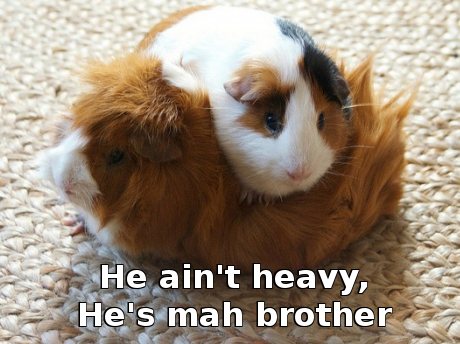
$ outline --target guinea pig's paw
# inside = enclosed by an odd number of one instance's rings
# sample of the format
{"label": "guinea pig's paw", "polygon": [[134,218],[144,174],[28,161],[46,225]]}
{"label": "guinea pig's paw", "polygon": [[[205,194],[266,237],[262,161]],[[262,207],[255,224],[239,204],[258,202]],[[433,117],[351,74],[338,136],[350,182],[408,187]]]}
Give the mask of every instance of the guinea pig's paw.
{"label": "guinea pig's paw", "polygon": [[198,60],[196,56],[192,53],[184,53],[181,57],[179,62],[182,67],[187,70],[191,72],[196,73],[198,69]]}
{"label": "guinea pig's paw", "polygon": [[275,203],[278,199],[270,195],[262,194],[250,189],[245,189],[241,192],[240,199],[240,204],[245,203],[248,205],[255,204],[262,204],[269,205]]}
{"label": "guinea pig's paw", "polygon": [[244,203],[248,205],[260,203],[264,203],[268,205],[274,202],[275,199],[271,196],[262,194],[256,191],[249,189],[244,189],[241,191],[240,200],[240,204]]}
{"label": "guinea pig's paw", "polygon": [[86,234],[86,226],[85,222],[83,218],[80,214],[74,215],[70,214],[61,219],[61,223],[66,226],[72,227],[71,230],[71,236],[75,236],[79,234]]}
{"label": "guinea pig's paw", "polygon": [[240,196],[240,202],[241,204],[244,203],[248,205],[255,204],[261,202],[261,197],[263,197],[262,195],[253,190],[247,189],[243,189]]}
{"label": "guinea pig's paw", "polygon": [[186,66],[183,66],[181,62],[177,64],[169,62],[163,62],[163,77],[169,84],[173,86],[184,90],[190,93],[194,93],[201,90],[202,88],[200,81],[193,71]]}

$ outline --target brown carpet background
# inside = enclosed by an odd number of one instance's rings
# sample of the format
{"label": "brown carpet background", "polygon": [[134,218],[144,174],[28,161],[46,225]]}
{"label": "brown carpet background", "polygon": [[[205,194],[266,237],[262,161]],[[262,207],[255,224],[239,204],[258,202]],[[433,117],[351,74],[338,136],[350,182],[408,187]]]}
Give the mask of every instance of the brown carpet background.
{"label": "brown carpet background", "polygon": [[[242,287],[238,291],[227,289],[222,282],[212,291],[187,290],[165,291],[156,284],[162,262],[131,262],[86,237],[71,238],[60,220],[66,211],[72,211],[71,206],[61,202],[48,183],[39,183],[34,176],[36,154],[50,144],[53,123],[57,115],[66,111],[81,89],[75,74],[88,57],[110,58],[131,49],[156,21],[175,10],[198,2],[130,0],[126,1],[0,0],[0,341],[11,343],[139,343],[394,343],[460,343],[460,1],[402,1],[316,0],[294,1],[234,1],[230,3],[261,8],[290,18],[307,29],[321,45],[337,49],[349,65],[355,64],[368,53],[376,50],[376,83],[385,84],[388,96],[422,78],[419,95],[405,126],[408,135],[407,166],[405,177],[405,195],[401,203],[401,220],[382,222],[371,235],[353,245],[338,262],[326,266],[361,269],[359,278],[369,281],[369,289],[362,295],[339,296],[339,286],[330,290],[279,290],[255,291],[250,288],[250,278],[239,278]],[[385,328],[352,328],[289,327],[259,328],[255,325],[255,303],[264,299],[269,306],[294,305],[312,307],[319,302],[341,301],[343,306],[394,307]],[[245,324],[244,328],[168,328],[165,310],[169,306],[212,306],[220,308],[224,299],[244,310]],[[125,307],[128,301],[155,308],[156,324],[149,328],[138,327],[131,314],[123,327],[77,328],[78,302],[100,301],[106,306]],[[116,262],[143,269],[148,273],[148,287],[140,290],[101,290],[99,283],[99,264]]]}

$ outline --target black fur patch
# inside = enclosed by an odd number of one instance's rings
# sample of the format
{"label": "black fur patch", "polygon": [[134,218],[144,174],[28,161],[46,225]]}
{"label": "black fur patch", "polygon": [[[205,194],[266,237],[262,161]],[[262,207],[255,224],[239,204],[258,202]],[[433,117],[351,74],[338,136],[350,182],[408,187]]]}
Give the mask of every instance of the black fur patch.
{"label": "black fur patch", "polygon": [[279,18],[278,17],[277,22],[277,23],[281,30],[282,34],[292,39],[297,41],[303,45],[304,44],[310,44],[314,45],[314,42],[310,35],[309,36],[307,32],[297,25],[285,19]]}
{"label": "black fur patch", "polygon": [[[339,71],[337,66],[331,58],[327,56],[324,52],[317,48],[312,38],[300,27],[284,19],[278,19],[278,24],[282,33],[286,36],[298,42],[302,45],[304,53],[304,64],[305,70],[309,77],[315,80],[327,98],[331,101],[337,102],[340,106],[345,107],[350,106],[350,92],[346,81]],[[344,115],[347,120],[351,115],[351,109],[346,107],[343,111]]]}
{"label": "black fur patch", "polygon": [[[338,68],[331,58],[313,45],[304,45],[304,65],[307,74],[316,81],[327,98],[331,101],[335,101],[343,107],[346,107],[350,105],[350,93],[348,85],[346,81],[339,71]],[[350,117],[351,111],[350,107],[343,110],[344,115],[347,119]]]}

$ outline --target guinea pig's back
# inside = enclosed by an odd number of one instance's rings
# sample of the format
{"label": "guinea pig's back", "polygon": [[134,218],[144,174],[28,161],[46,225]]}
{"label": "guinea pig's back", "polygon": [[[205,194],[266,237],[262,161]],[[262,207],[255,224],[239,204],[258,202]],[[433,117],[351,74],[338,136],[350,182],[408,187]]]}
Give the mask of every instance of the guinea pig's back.
{"label": "guinea pig's back", "polygon": [[[290,52],[300,58],[302,51],[302,46],[282,33],[277,17],[259,10],[234,7],[218,6],[198,10],[187,15],[173,25],[156,35],[149,45],[144,44],[146,53],[173,62],[178,62],[195,70],[197,75],[204,80],[208,90],[217,89],[223,91],[223,83],[229,80],[236,69],[247,59],[255,59],[265,61],[281,68],[287,61],[286,53]],[[299,58],[292,58],[293,63],[297,63]]]}

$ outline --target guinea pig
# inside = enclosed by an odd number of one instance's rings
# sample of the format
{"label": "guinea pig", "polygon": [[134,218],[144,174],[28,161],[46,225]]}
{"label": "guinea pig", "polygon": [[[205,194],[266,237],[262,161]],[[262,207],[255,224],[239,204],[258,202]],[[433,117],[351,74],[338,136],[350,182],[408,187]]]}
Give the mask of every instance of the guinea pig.
{"label": "guinea pig", "polygon": [[219,143],[246,192],[274,199],[298,191],[306,191],[314,185],[330,170],[340,151],[344,149],[351,129],[349,122],[351,111],[348,85],[333,60],[317,47],[311,37],[297,25],[262,11],[253,9],[218,6],[190,8],[175,14],[153,27],[137,48],[139,52],[190,68],[203,82],[208,93]]}
{"label": "guinea pig", "polygon": [[[175,257],[184,237],[195,223],[199,206],[212,201],[205,188],[197,182],[205,181],[213,191],[221,184],[222,173],[216,173],[221,157],[217,149],[206,94],[200,90],[190,95],[168,84],[163,77],[164,67],[158,60],[131,54],[107,64],[94,62],[88,68],[85,78],[92,88],[74,103],[66,136],[55,146],[43,153],[41,165],[42,174],[54,183],[64,198],[74,204],[84,220],[87,230],[98,237],[103,243],[120,248],[133,254],[145,251],[152,251],[164,257]],[[170,66],[170,75],[175,73],[174,66]]]}
{"label": "guinea pig", "polygon": [[201,82],[180,65],[168,64],[134,53],[107,63],[94,63],[88,70],[86,79],[93,88],[78,99],[72,109],[71,125],[65,139],[45,153],[43,169],[50,179],[83,214],[89,230],[104,243],[133,255],[151,254],[212,267],[216,264],[231,264],[249,272],[255,262],[271,269],[313,267],[334,256],[350,243],[366,233],[383,216],[395,214],[402,191],[401,175],[404,165],[404,143],[401,126],[410,106],[411,99],[398,106],[395,99],[381,106],[373,95],[369,60],[347,75],[355,104],[369,104],[358,108],[352,120],[353,134],[349,136],[346,150],[341,151],[342,164],[335,164],[327,175],[308,192],[291,195],[281,202],[265,205],[257,203],[250,206],[239,203],[240,184],[221,151],[215,134],[207,95]]}

